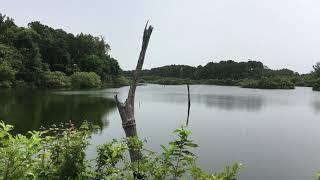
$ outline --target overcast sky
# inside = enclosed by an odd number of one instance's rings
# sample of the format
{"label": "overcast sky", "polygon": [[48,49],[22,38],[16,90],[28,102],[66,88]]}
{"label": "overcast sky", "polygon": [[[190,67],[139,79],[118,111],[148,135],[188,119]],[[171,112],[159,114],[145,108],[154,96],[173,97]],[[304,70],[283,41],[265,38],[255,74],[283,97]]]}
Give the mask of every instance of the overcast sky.
{"label": "overcast sky", "polygon": [[134,69],[140,49],[142,33],[145,22],[149,19],[154,28],[146,58],[144,67],[148,68],[171,64],[204,65],[209,61],[232,60],[238,61],[257,60],[261,61],[270,68],[288,68],[303,73],[311,71],[313,64],[320,60],[320,0],[314,0],[181,0],[60,0],[49,1],[41,0],[0,0],[0,12],[14,18],[16,23],[21,26],[26,26],[28,22],[37,20],[55,28],[62,28],[68,32],[77,33],[81,32],[104,36],[106,40],[111,46],[111,53],[119,62],[121,67],[126,70]]}

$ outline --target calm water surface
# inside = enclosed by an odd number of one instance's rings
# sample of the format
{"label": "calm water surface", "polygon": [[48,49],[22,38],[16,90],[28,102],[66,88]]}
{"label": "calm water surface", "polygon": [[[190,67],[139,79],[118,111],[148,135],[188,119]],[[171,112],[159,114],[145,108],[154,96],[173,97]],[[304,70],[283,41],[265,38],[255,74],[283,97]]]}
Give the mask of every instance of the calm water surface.
{"label": "calm water surface", "polygon": [[[261,179],[266,180],[275,179],[302,180],[315,179],[315,174],[320,168],[320,92],[314,92],[309,88],[297,88],[293,90],[268,90],[246,89],[235,87],[196,85],[190,86],[191,94],[191,108],[189,126],[193,133],[192,137],[200,146],[197,152],[199,156],[199,164],[208,171],[212,170],[219,171],[226,165],[236,162],[240,162],[244,165],[240,172],[240,179],[247,180]],[[124,133],[121,126],[121,121],[112,97],[117,94],[124,100],[127,94],[128,87],[113,89],[107,89],[95,91],[44,91],[34,90],[0,91],[0,118],[9,123],[14,124],[19,132],[24,132],[54,123],[65,122],[70,120],[79,125],[85,119],[93,122],[103,128],[93,136],[91,141],[92,145],[88,150],[89,157],[95,157],[94,147],[113,138],[123,137]],[[187,93],[186,86],[147,85],[138,87],[136,101],[136,118],[139,136],[146,139],[148,148],[156,151],[160,149],[159,144],[167,144],[173,137],[171,132],[185,123],[187,114]]]}

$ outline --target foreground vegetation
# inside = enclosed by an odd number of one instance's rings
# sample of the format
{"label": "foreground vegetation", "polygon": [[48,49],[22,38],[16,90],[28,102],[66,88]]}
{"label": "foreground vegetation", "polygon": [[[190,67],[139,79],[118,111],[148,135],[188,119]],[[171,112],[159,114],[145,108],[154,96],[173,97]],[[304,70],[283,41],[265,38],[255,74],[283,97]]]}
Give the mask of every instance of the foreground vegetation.
{"label": "foreground vegetation", "polygon": [[[196,84],[224,85],[231,86],[240,86],[246,88],[273,89],[292,89],[296,86],[300,86],[313,87],[313,90],[320,90],[320,65],[318,62],[313,68],[314,70],[308,74],[298,74],[298,73],[288,69],[273,70],[268,68],[258,61],[236,62],[231,60],[227,61],[221,61],[218,63],[210,62],[204,66],[195,67],[184,65],[172,65],[155,68],[148,70],[143,70],[141,83],[152,83],[166,85]],[[126,71],[125,76],[129,78],[132,74],[132,71]]]}
{"label": "foreground vegetation", "polygon": [[126,85],[127,81],[122,76],[122,71],[118,64],[117,60],[109,55],[110,47],[102,37],[96,37],[89,34],[82,34],[75,35],[68,33],[61,29],[54,29],[37,21],[29,23],[27,27],[20,27],[15,24],[13,19],[5,16],[0,13],[0,88],[21,87],[62,88],[87,88],[105,86],[115,86]]}
{"label": "foreground vegetation", "polygon": [[[240,168],[240,164],[235,164],[230,167],[226,167],[223,172],[208,174],[199,168],[196,163],[197,156],[192,151],[198,146],[189,139],[190,131],[183,127],[174,131],[178,138],[170,143],[168,147],[162,146],[163,152],[159,154],[148,150],[144,149],[143,142],[135,138],[121,139],[115,139],[97,147],[97,158],[94,160],[87,160],[85,151],[88,145],[91,134],[95,129],[90,123],[84,122],[78,130],[72,123],[62,124],[58,126],[54,125],[50,128],[31,132],[27,135],[13,134],[13,127],[0,121],[0,179],[103,179],[176,179],[182,177],[192,177],[196,179],[229,180],[236,179]],[[142,152],[142,156],[140,160],[130,164],[126,153],[129,148],[138,150]]]}

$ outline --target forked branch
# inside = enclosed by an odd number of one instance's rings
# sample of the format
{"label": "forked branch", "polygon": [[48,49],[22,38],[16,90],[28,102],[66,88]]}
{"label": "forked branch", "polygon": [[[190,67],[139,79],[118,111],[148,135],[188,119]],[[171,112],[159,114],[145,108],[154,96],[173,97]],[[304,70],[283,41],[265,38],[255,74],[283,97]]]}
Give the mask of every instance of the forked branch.
{"label": "forked branch", "polygon": [[[129,90],[127,99],[126,99],[125,103],[121,103],[118,98],[116,94],[114,98],[116,102],[119,113],[121,117],[122,122],[122,126],[125,132],[127,138],[128,137],[137,137],[137,133],[135,120],[134,113],[134,104],[135,92],[139,81],[146,52],[153,29],[153,27],[152,26],[148,26],[148,21],[144,29],[142,45],[138,60],[135,71],[134,71],[131,85]],[[129,149],[130,157],[132,162],[139,160],[141,157],[141,152],[138,151],[133,149]]]}

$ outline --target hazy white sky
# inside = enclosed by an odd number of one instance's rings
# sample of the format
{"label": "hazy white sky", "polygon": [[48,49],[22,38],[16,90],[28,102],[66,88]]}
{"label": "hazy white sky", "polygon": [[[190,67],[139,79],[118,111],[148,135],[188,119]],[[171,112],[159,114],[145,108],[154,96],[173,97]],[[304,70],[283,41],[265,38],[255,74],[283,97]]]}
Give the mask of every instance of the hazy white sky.
{"label": "hazy white sky", "polygon": [[42,0],[0,0],[0,12],[14,18],[17,25],[26,26],[28,22],[37,20],[55,28],[61,28],[69,32],[76,33],[84,32],[104,36],[112,48],[111,55],[118,59],[121,67],[126,70],[134,69],[140,49],[142,33],[145,22],[149,19],[154,28],[145,62],[145,68],[154,67],[171,64],[205,65],[208,61],[216,61],[232,59],[238,61],[245,61],[249,59],[262,61],[268,67],[277,69],[286,67],[301,73],[309,72],[315,62],[320,61],[320,0],[314,0],[181,0],[60,0],[49,1]]}

